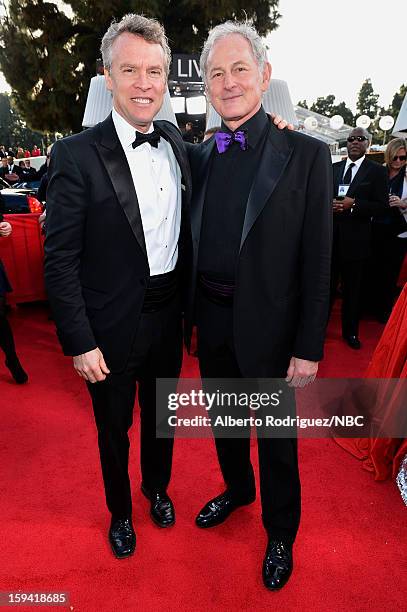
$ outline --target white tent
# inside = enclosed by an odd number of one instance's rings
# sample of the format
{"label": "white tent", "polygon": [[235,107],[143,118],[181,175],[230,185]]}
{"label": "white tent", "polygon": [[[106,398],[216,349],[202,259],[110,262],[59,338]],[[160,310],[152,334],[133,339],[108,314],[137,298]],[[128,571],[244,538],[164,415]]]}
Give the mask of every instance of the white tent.
{"label": "white tent", "polygon": [[407,138],[407,94],[406,94],[399,113],[394,126],[392,134],[393,136]]}

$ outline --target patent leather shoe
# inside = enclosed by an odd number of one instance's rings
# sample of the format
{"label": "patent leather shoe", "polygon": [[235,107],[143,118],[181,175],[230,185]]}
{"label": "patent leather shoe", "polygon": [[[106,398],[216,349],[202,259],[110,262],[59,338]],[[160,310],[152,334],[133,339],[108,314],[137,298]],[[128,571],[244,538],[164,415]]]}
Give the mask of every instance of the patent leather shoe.
{"label": "patent leather shoe", "polygon": [[216,526],[224,522],[234,510],[241,506],[247,505],[251,503],[255,500],[255,495],[252,497],[242,501],[236,501],[228,491],[227,491],[209,501],[201,510],[197,516],[195,522],[198,527],[205,528]]}
{"label": "patent leather shoe", "polygon": [[136,545],[136,536],[133,527],[132,522],[130,518],[123,518],[125,519],[112,520],[109,532],[109,539],[114,555],[120,559],[128,557],[134,553]]}
{"label": "patent leather shoe", "polygon": [[354,335],[350,335],[348,336],[344,336],[344,338],[347,343],[349,347],[355,350],[359,350],[361,348],[361,344],[359,339],[358,336]]}
{"label": "patent leather shoe", "polygon": [[263,564],[262,576],[265,587],[270,590],[277,590],[282,588],[287,582],[292,572],[293,568],[292,545],[288,543],[277,540],[269,539]]}
{"label": "patent leather shoe", "polygon": [[165,491],[158,490],[150,492],[141,484],[141,490],[145,497],[150,500],[151,504],[150,511],[150,515],[153,521],[160,527],[165,528],[174,525],[175,521],[175,510],[172,501]]}

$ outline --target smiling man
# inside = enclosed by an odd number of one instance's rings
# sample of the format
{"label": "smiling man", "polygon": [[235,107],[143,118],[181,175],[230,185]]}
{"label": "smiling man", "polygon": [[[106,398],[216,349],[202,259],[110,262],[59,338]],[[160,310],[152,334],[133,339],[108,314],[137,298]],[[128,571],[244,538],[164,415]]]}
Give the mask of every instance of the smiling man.
{"label": "smiling man", "polygon": [[188,243],[189,226],[185,212],[190,192],[190,174],[181,135],[171,123],[153,120],[162,105],[170,62],[170,52],[163,28],[157,21],[130,14],[110,26],[103,38],[101,47],[107,85],[113,95],[113,110],[106,120],[91,129],[54,143],[49,170],[45,274],[48,292],[59,337],[65,354],[72,356],[75,370],[86,382],[92,399],[107,503],[111,516],[109,539],[114,553],[119,559],[134,553],[136,539],[132,523],[132,504],[128,468],[129,446],[128,431],[131,426],[137,384],[141,416],[140,453],[143,494],[150,500],[151,518],[161,527],[170,527],[175,521],[174,507],[166,491],[171,475],[173,439],[156,439],[156,377],[177,378],[180,372],[182,351],[180,284]]}
{"label": "smiling man", "polygon": [[[194,189],[191,205],[191,216],[194,254],[193,289],[190,296],[189,327],[196,319],[198,330],[198,354],[203,380],[213,378],[285,378],[291,386],[304,386],[314,380],[322,354],[328,309],[331,238],[332,167],[328,148],[322,142],[288,130],[280,131],[273,125],[262,108],[262,96],[269,86],[271,70],[263,43],[251,25],[228,22],[213,28],[205,44],[201,57],[201,69],[210,101],[222,118],[221,130],[208,140],[189,151]],[[292,572],[292,547],[300,522],[300,487],[296,438],[269,439],[258,436],[262,520],[269,538],[263,566],[263,579],[266,587],[273,590],[283,587]],[[195,520],[200,528],[211,528],[223,522],[239,507],[253,502],[255,498],[255,480],[250,458],[250,431],[244,438],[216,437],[216,447],[226,490],[205,505]]]}

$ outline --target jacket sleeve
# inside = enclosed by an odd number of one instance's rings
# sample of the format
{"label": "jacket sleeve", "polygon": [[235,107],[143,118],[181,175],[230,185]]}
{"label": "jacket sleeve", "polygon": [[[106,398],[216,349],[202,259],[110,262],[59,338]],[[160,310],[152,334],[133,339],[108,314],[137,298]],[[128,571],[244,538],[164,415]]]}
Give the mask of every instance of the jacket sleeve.
{"label": "jacket sleeve", "polygon": [[82,354],[96,348],[96,343],[86,312],[85,303],[82,295],[80,279],[80,266],[81,256],[84,246],[84,231],[86,220],[88,193],[83,177],[68,145],[62,139],[53,146],[48,174],[49,178],[47,193],[47,213],[45,249],[45,280],[52,311],[58,334],[64,353],[72,356]]}
{"label": "jacket sleeve", "polygon": [[332,237],[332,208],[333,188],[332,167],[330,153],[328,147],[321,143],[315,155],[309,176],[307,191],[307,201],[302,233],[301,250],[301,308],[294,349],[294,356],[303,359],[318,361],[322,359],[325,334],[329,308]]}

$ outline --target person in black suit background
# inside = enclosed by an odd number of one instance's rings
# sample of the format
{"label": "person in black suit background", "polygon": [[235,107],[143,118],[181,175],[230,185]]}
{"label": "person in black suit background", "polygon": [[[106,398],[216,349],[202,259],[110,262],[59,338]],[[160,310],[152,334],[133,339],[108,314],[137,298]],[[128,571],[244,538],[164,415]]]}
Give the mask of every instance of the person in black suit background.
{"label": "person in black suit background", "polygon": [[[250,25],[228,22],[212,29],[201,56],[201,70],[210,101],[223,120],[221,130],[203,143],[189,148],[193,187],[191,214],[194,257],[187,321],[187,337],[195,319],[197,324],[199,363],[204,386],[207,378],[284,378],[291,386],[304,386],[314,380],[322,356],[329,301],[329,284],[332,225],[332,166],[328,147],[320,141],[292,131],[278,131],[262,109],[262,96],[269,86],[271,69],[264,46],[257,32]],[[284,586],[292,572],[292,548],[300,522],[300,486],[296,441],[294,437],[273,439],[258,436],[262,519],[269,538],[263,568],[263,582],[272,591]],[[205,504],[196,519],[197,526],[205,528],[220,524],[238,507],[255,501],[255,485],[250,456],[250,438],[216,438],[216,449],[227,490]]]}
{"label": "person in black suit background", "polygon": [[347,140],[348,158],[333,164],[334,198],[333,202],[334,224],[331,284],[331,307],[335,298],[339,277],[341,278],[342,298],[342,334],[344,339],[352,349],[360,349],[359,330],[361,291],[364,267],[370,252],[372,216],[382,214],[388,206],[388,181],[386,169],[379,164],[366,158],[366,153],[370,143],[370,135],[365,129],[357,127],[350,134]]}
{"label": "person in black suit background", "polygon": [[176,127],[165,121],[152,122],[162,105],[170,62],[170,53],[163,27],[154,20],[136,15],[127,15],[118,23],[113,23],[104,36],[101,47],[107,85],[113,95],[113,112],[107,119],[93,128],[54,144],[48,173],[46,254],[45,267],[46,284],[59,337],[66,355],[72,355],[76,372],[87,382],[94,409],[107,505],[112,515],[109,538],[114,554],[121,559],[133,553],[135,546],[128,464],[129,446],[128,431],[131,425],[137,382],[141,417],[141,456],[142,490],[151,502],[151,517],[161,527],[173,526],[175,519],[174,507],[166,491],[170,480],[173,439],[156,439],[156,377],[177,378],[180,372],[182,353],[181,299],[179,286],[182,281],[184,263],[188,261],[189,227],[187,207],[190,190],[190,171],[181,135]]}

